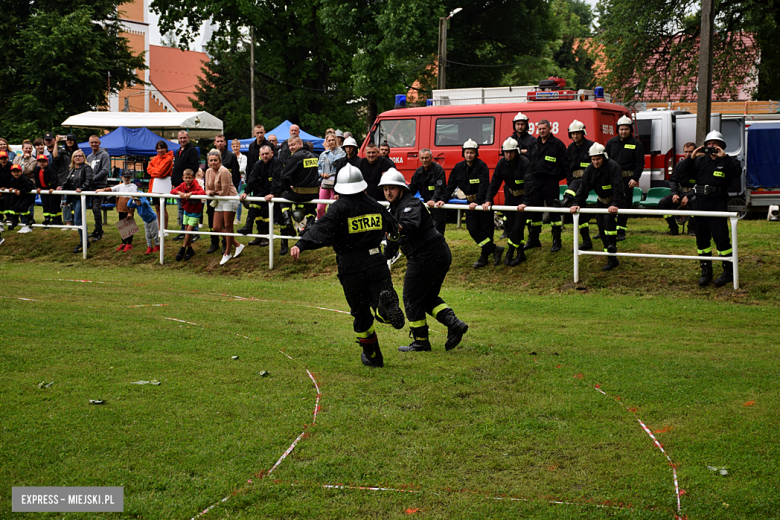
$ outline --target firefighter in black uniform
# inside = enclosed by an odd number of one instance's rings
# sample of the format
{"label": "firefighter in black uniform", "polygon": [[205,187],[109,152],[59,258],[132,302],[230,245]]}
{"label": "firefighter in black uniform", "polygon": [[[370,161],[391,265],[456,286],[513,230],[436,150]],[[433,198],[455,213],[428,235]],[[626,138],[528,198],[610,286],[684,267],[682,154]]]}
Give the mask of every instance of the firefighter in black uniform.
{"label": "firefighter in black uniform", "polygon": [[536,142],[536,139],[528,132],[529,126],[529,118],[521,112],[518,112],[513,119],[514,132],[511,136],[518,144],[519,153],[527,158],[532,165],[535,159],[535,147],[533,146]]}
{"label": "firefighter in black uniform", "polygon": [[[662,198],[658,204],[658,209],[678,209],[682,204],[683,199],[686,199],[684,206],[690,205],[695,194],[692,190],[696,183],[696,177],[683,175],[683,167],[685,159],[689,159],[696,147],[695,143],[690,142],[685,144],[683,148],[685,156],[684,159],[677,163],[669,179],[670,194]],[[668,224],[670,230],[665,234],[674,236],[679,235],[678,226],[674,216],[670,215],[665,215],[664,217]],[[688,224],[689,234],[694,234],[695,226],[695,217],[688,217]]]}
{"label": "firefighter in black uniform", "polygon": [[[303,146],[303,142],[299,136],[288,139],[288,146],[292,154],[285,164],[281,174],[281,184],[284,191],[280,197],[296,202],[295,204],[283,203],[282,208],[283,227],[281,234],[293,237],[295,232],[293,221],[293,215],[296,221],[304,223],[304,233],[316,217],[316,204],[305,203],[318,197],[319,191],[318,157]],[[288,251],[288,240],[281,240],[280,254],[285,255]]]}
{"label": "firefighter in black uniform", "polygon": [[[616,224],[615,217],[622,202],[624,195],[622,171],[618,163],[608,158],[604,146],[596,142],[590,147],[591,164],[585,170],[573,204],[570,209],[571,213],[577,212],[586,202],[590,190],[594,190],[598,197],[597,208],[608,208],[609,213],[604,215],[598,215],[597,221],[601,238],[606,252],[611,253],[617,253],[616,240]],[[619,262],[615,256],[609,256],[607,264],[603,266],[601,270],[608,271],[618,266]]]}
{"label": "firefighter in black uniform", "polygon": [[[633,136],[633,122],[629,117],[623,116],[617,121],[618,135],[607,142],[605,149],[609,157],[620,165],[622,171],[625,196],[620,209],[631,209],[633,202],[633,188],[638,186],[644,167],[644,148],[640,141]],[[619,214],[617,221],[618,241],[626,240],[628,214]]]}
{"label": "firefighter in black uniform", "polygon": [[[504,185],[505,206],[515,206],[523,203],[525,195],[525,177],[530,167],[530,162],[526,157],[519,154],[517,141],[511,137],[505,140],[502,146],[503,156],[498,162],[491,180],[483,207],[484,211],[489,211],[493,204],[493,200],[503,182]],[[523,247],[523,239],[525,222],[523,216],[515,212],[507,212],[505,218],[505,229],[507,234],[508,248],[504,264],[510,266],[517,266],[526,259]],[[518,255],[513,258],[515,251]]]}
{"label": "firefighter in black uniform", "polygon": [[446,210],[441,208],[435,208],[435,203],[443,199],[446,186],[446,178],[445,173],[442,167],[432,159],[432,153],[430,149],[424,148],[419,151],[419,158],[421,165],[414,173],[408,187],[412,194],[419,193],[423,201],[428,207],[436,225],[436,230],[444,237],[446,226]]}
{"label": "firefighter in black uniform", "polygon": [[[268,204],[257,201],[245,202],[246,196],[263,197],[269,202],[274,196],[280,196],[282,191],[281,184],[281,173],[282,169],[281,162],[274,155],[273,149],[270,144],[261,146],[259,152],[260,159],[254,165],[248,176],[244,192],[240,197],[242,202],[248,209],[245,226],[236,231],[242,234],[248,234],[252,233],[255,221],[257,221],[258,234],[264,234],[269,232],[269,224],[270,220],[268,208]],[[255,238],[249,245],[265,246],[269,245],[268,238]]]}
{"label": "firefighter in black uniform", "polygon": [[[697,180],[694,190],[696,196],[693,211],[727,211],[728,188],[732,181],[741,176],[741,167],[738,161],[725,153],[726,144],[721,133],[713,130],[706,136],[704,146],[696,149],[689,159],[684,160],[683,175]],[[697,217],[696,230],[697,247],[699,256],[712,257],[711,239],[715,242],[719,256],[729,256],[733,253],[728,230],[727,217]],[[731,262],[723,261],[723,273],[713,282],[718,288],[733,281],[733,266]],[[709,284],[713,276],[712,262],[703,260],[700,263],[702,275],[699,280],[699,286],[705,286]]]}
{"label": "firefighter in black uniform", "polygon": [[[569,125],[568,134],[572,142],[567,149],[568,170],[567,181],[567,189],[564,194],[563,205],[569,207],[573,204],[584,171],[591,163],[589,152],[594,142],[586,138],[587,132],[584,124],[576,119]],[[585,251],[593,249],[589,231],[590,214],[581,214],[579,224],[579,231],[581,238],[579,249]]]}
{"label": "firefighter in black uniform", "polygon": [[399,224],[399,240],[390,242],[384,254],[388,260],[392,259],[399,246],[407,258],[407,267],[404,279],[403,300],[413,342],[409,345],[399,347],[399,351],[431,351],[431,345],[429,339],[426,312],[448,328],[448,334],[444,349],[450,350],[457,346],[468,329],[468,325],[457,318],[454,312],[439,295],[443,283],[452,261],[451,252],[444,238],[437,230],[433,219],[427,206],[411,193],[402,174],[393,168],[384,174],[379,184],[390,204],[390,211]]}
{"label": "firefighter in black uniform", "polygon": [[488,262],[488,256],[492,254],[494,258],[494,266],[499,266],[504,248],[496,245],[493,241],[494,231],[493,211],[475,211],[476,206],[484,204],[489,184],[489,170],[486,164],[478,158],[478,144],[469,138],[461,149],[464,160],[456,164],[452,169],[443,199],[436,202],[435,207],[439,208],[451,198],[456,188],[460,188],[466,196],[466,199],[469,203],[469,210],[466,214],[466,224],[470,235],[481,248],[481,255],[473,265],[474,269],[486,266]]}
{"label": "firefighter in black uniform", "polygon": [[[545,204],[549,207],[555,207],[559,201],[559,181],[565,178],[567,171],[566,148],[562,141],[552,135],[549,121],[542,119],[537,124],[539,136],[533,146],[534,161],[532,165],[530,185],[526,187],[525,203],[518,205],[518,211],[524,211],[526,206],[541,206]],[[531,227],[528,240],[523,248],[527,250],[542,246],[539,240],[542,224],[543,213],[533,213]],[[561,237],[562,221],[559,213],[551,213],[550,217],[552,229],[553,242],[551,252],[557,252],[562,248]]]}
{"label": "firefighter in black uniform", "polygon": [[29,208],[35,203],[35,185],[33,180],[22,174],[22,167],[18,164],[14,164],[10,166],[11,178],[6,183],[7,185],[1,187],[12,191],[9,193],[5,193],[3,196],[8,198],[6,213],[7,217],[10,217],[10,223],[9,231],[13,229],[19,222],[20,217],[24,219],[25,227],[28,223],[30,213]]}
{"label": "firefighter in black uniform", "polygon": [[397,329],[403,328],[405,320],[399,304],[387,263],[381,252],[380,244],[387,232],[390,239],[397,239],[397,222],[385,208],[365,193],[367,185],[358,169],[350,164],[338,172],[334,190],[339,196],[338,200],[331,204],[324,216],[317,221],[290,251],[292,258],[297,261],[301,252],[328,246],[332,246],[337,255],[338,275],[353,319],[353,328],[362,347],[361,361],[367,366],[378,367],[385,366],[373,323],[375,318],[382,323],[388,323]]}

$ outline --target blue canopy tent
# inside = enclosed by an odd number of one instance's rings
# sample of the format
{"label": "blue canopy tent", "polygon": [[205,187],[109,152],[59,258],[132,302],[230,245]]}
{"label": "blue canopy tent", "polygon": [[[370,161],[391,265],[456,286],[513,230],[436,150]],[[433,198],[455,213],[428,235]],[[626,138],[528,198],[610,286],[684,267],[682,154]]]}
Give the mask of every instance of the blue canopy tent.
{"label": "blue canopy tent", "polygon": [[[285,120],[284,122],[275,128],[266,132],[266,136],[272,134],[276,136],[280,144],[290,137],[289,127],[293,125],[289,120]],[[324,139],[307,133],[301,129],[300,136],[303,140],[311,142],[316,153],[320,153],[324,151]],[[240,139],[241,145],[240,149],[242,153],[248,152],[249,144],[256,139],[254,138]]]}
{"label": "blue canopy tent", "polygon": [[[129,128],[120,126],[115,130],[100,137],[101,141],[101,148],[106,149],[110,156],[114,157],[127,156],[155,156],[157,153],[154,145],[159,141],[164,139],[146,128]],[[78,145],[81,150],[87,155],[93,153],[87,141]],[[168,144],[168,149],[175,152],[180,148],[179,144],[171,141],[165,140]]]}

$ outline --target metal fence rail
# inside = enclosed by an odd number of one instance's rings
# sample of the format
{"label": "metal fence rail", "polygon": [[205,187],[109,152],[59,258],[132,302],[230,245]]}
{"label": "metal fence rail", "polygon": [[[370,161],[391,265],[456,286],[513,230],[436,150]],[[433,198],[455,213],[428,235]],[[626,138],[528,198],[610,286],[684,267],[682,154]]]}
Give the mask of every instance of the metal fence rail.
{"label": "metal fence rail", "polygon": [[[275,234],[274,229],[274,203],[302,204],[298,202],[276,197],[267,202],[264,197],[247,197],[246,201],[267,203],[269,207],[269,228],[267,234],[244,234],[206,231],[192,231],[165,229],[162,222],[159,227],[160,253],[159,258],[160,265],[164,265],[165,239],[165,232],[181,234],[268,238],[269,242],[269,269],[274,269],[274,251],[273,244],[275,239],[296,240],[300,237]],[[721,217],[730,219],[732,235],[732,255],[707,258],[712,261],[729,261],[733,263],[734,290],[739,288],[738,249],[738,236],[737,225],[739,221],[737,212],[687,211],[673,210],[632,209],[620,209],[616,214],[660,216],[671,215],[702,217]],[[601,251],[579,251],[579,214],[608,214],[607,208],[583,208],[572,214],[568,208],[532,207],[525,207],[525,212],[540,212],[571,214],[573,219],[573,270],[574,282],[579,282],[579,257],[584,255],[607,256],[611,254]],[[82,235],[83,259],[87,259],[86,197],[107,197],[126,196],[111,192],[91,192],[61,191],[53,190],[52,195],[72,195],[81,197],[81,226],[61,226],[34,224],[33,227],[42,227],[71,228],[80,230]],[[615,253],[611,256],[626,257],[653,258],[691,260],[702,260],[701,256],[672,255],[637,253]],[[480,204],[473,210],[462,204],[446,204],[440,207],[444,209],[458,210],[458,219],[463,211],[484,211]],[[192,195],[190,199],[211,200],[240,200],[240,196],[212,196]],[[164,199],[179,199],[179,195],[147,193],[138,192],[136,196],[141,197]],[[493,205],[489,211],[517,212],[517,206]],[[332,204],[336,200],[313,199],[306,204]],[[382,202],[386,207],[390,203]]]}

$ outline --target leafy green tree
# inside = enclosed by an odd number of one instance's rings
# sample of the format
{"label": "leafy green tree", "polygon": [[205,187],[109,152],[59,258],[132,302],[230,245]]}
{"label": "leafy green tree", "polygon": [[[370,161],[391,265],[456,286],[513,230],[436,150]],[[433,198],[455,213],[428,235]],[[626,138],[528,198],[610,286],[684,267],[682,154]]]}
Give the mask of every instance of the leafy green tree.
{"label": "leafy green tree", "polygon": [[115,93],[137,80],[136,70],[145,68],[143,56],[134,56],[129,49],[127,40],[119,36],[121,29],[117,11],[118,1],[110,0],[58,2],[51,0],[9,1],[0,20],[0,30],[4,36],[0,45],[0,126],[8,138],[16,140],[39,136],[50,130],[61,131],[60,123],[71,115],[96,109],[107,104],[108,91]]}

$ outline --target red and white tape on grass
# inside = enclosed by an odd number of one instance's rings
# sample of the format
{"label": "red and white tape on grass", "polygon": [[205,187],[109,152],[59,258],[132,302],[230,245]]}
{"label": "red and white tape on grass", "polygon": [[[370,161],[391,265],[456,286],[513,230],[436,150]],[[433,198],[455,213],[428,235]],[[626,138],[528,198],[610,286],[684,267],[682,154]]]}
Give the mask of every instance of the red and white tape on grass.
{"label": "red and white tape on grass", "polygon": [[[651,431],[639,417],[635,415],[635,417],[644,431],[646,432],[653,442],[656,447],[660,450],[667,460],[672,471],[677,505],[677,514],[674,518],[680,518],[681,506],[680,496],[685,490],[681,491],[679,487],[678,478],[676,470],[676,465]],[[601,389],[601,384],[595,385],[595,389],[603,395],[610,397],[630,413],[635,414],[636,410],[626,406],[619,397],[615,397],[608,394]]]}
{"label": "red and white tape on grass", "polygon": [[[271,468],[264,474],[259,474],[260,478],[264,478],[268,476],[290,455],[297,445],[306,435],[305,429],[292,443]],[[321,392],[318,384],[312,373],[307,369],[305,369],[314,386],[316,392],[316,396],[311,425],[316,424],[317,415],[320,410],[320,406]],[[206,508],[191,519],[194,520],[203,516],[220,504],[229,500],[232,494]],[[289,359],[294,361],[292,357],[282,351],[279,351]],[[250,479],[249,484],[253,483]]]}

